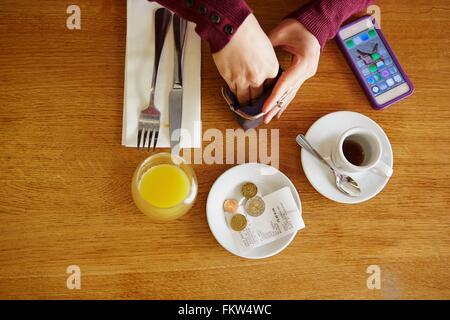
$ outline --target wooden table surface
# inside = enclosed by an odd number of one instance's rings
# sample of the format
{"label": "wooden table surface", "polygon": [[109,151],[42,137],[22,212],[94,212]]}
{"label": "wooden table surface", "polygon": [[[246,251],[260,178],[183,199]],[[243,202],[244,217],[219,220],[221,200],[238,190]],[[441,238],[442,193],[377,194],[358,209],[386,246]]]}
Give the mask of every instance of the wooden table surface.
{"label": "wooden table surface", "polygon": [[[268,127],[280,129],[280,168],[294,183],[300,193],[306,226],[284,252],[269,259],[256,261],[241,259],[225,251],[212,236],[206,220],[205,203],[211,184],[231,165],[195,165],[200,187],[198,201],[187,215],[173,223],[155,224],[138,211],[130,196],[130,182],[134,169],[148,154],[121,146],[126,16],[126,1],[72,1],[81,7],[82,29],[71,31],[66,28],[68,2],[3,0],[0,5],[0,77],[1,81],[0,130],[0,298],[126,298],[164,299],[213,298],[227,299],[404,298],[450,298],[450,173],[449,169],[450,121],[450,36],[450,1],[379,1],[383,31],[416,88],[412,96],[382,112],[373,110],[334,42],[330,42],[323,51],[317,75],[305,84],[283,117]],[[301,167],[299,151],[294,140],[295,134],[306,131],[319,116],[339,110],[358,111],[377,121],[389,136],[394,154],[394,175],[384,190],[369,202],[351,206],[332,202],[316,192],[306,179]],[[238,128],[233,117],[218,94],[222,83],[207,48],[203,44],[202,77],[202,117],[204,128]],[[300,0],[249,1],[266,32],[297,5]],[[380,265],[382,278],[381,290],[369,290],[366,285],[368,265]],[[81,271],[81,290],[67,290],[66,267],[79,264]],[[289,56],[280,54],[281,63],[288,64]]]}

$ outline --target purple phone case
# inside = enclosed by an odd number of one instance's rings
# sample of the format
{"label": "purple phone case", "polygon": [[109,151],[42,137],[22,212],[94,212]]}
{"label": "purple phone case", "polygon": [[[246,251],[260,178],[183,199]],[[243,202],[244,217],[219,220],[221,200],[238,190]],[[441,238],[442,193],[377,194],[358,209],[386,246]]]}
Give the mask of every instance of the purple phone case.
{"label": "purple phone case", "polygon": [[[360,74],[358,69],[351,56],[345,47],[344,40],[340,37],[338,32],[335,39],[337,43],[344,55],[353,72],[357,77],[359,82],[370,102],[373,108],[379,110],[383,109],[391,105],[396,102],[401,100],[409,96],[413,93],[414,89],[412,84],[386,40],[381,30],[375,22],[374,25],[379,36],[393,60],[397,68],[401,74],[407,84],[409,85],[410,89],[409,91],[381,105],[377,103],[375,99],[372,95],[370,88],[366,83],[364,77]],[[371,16],[364,16],[360,18],[342,27],[341,27],[339,31],[343,30],[365,19],[372,18]]]}

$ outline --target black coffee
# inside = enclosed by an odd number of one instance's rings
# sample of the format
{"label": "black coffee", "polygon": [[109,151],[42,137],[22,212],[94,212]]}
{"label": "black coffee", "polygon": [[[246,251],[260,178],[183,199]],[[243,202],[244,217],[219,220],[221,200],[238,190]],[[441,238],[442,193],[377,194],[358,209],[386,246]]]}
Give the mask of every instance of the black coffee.
{"label": "black coffee", "polygon": [[346,159],[351,163],[356,166],[360,166],[363,164],[365,157],[364,150],[362,146],[358,143],[352,140],[345,140],[343,143],[343,152]]}

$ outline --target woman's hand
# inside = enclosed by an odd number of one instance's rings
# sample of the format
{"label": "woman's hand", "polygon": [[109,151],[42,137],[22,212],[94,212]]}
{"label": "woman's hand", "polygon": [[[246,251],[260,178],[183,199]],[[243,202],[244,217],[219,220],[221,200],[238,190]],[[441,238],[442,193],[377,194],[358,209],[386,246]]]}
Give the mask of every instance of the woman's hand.
{"label": "woman's hand", "polygon": [[241,104],[245,104],[263,94],[265,81],[276,77],[279,67],[278,61],[271,42],[264,32],[261,28],[255,16],[251,13],[241,25],[230,41],[223,49],[212,55],[219,72],[238,99]]}
{"label": "woman's hand", "polygon": [[321,49],[318,40],[298,21],[294,19],[285,19],[269,33],[269,37],[274,47],[280,47],[284,50],[292,54],[292,62],[290,66],[279,79],[273,90],[271,95],[264,104],[263,111],[265,113],[264,120],[266,124],[270,122],[275,115],[278,119],[292,100],[304,81],[315,75],[317,68]]}

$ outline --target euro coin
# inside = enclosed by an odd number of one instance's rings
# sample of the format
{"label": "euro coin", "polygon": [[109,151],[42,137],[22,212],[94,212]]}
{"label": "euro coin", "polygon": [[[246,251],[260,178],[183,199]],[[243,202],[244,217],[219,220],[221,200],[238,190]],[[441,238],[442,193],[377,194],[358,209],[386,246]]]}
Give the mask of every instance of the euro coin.
{"label": "euro coin", "polygon": [[235,213],[237,210],[239,206],[239,204],[237,200],[235,199],[229,199],[225,200],[223,205],[224,211],[225,211],[229,213]]}
{"label": "euro coin", "polygon": [[237,213],[239,214],[235,214],[231,219],[230,224],[231,228],[235,231],[241,231],[245,229],[247,225],[247,220],[245,216],[241,214]]}
{"label": "euro coin", "polygon": [[241,192],[244,197],[248,199],[253,197],[256,196],[258,189],[257,191],[257,187],[254,183],[248,182],[246,183],[244,183],[241,188]]}
{"label": "euro coin", "polygon": [[265,209],[265,204],[264,200],[260,197],[258,195],[247,200],[245,204],[245,209],[248,214],[254,217],[260,216],[264,211]]}

